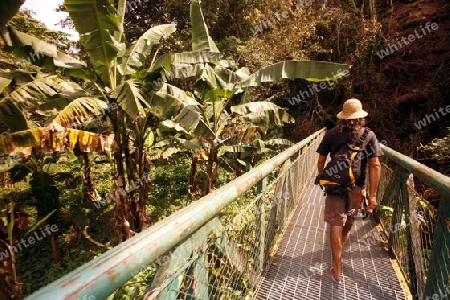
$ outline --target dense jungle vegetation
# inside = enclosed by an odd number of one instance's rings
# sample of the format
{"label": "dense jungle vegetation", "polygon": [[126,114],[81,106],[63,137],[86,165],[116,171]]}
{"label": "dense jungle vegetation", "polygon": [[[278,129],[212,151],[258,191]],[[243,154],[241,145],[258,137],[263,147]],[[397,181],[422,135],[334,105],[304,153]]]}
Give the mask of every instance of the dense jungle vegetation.
{"label": "dense jungle vegetation", "polygon": [[[19,10],[23,0],[5,0],[0,7],[0,168],[2,175],[0,190],[0,299],[21,299],[213,190],[324,126],[331,127],[343,102],[350,97],[360,98],[369,114],[369,126],[394,149],[422,162],[443,174],[450,175],[450,118],[444,110],[450,105],[450,5],[443,0],[374,0],[324,1],[308,0],[284,1],[206,0],[201,2],[173,0],[140,1],[104,0],[105,5],[95,7],[90,0],[65,0],[58,10],[69,12],[70,18],[60,22],[77,30],[82,38],[77,42],[70,41],[65,33],[50,31],[27,10]],[[52,224],[58,227],[43,241],[7,257],[8,248],[33,232]],[[423,34],[413,42],[402,42],[416,30]],[[150,274],[137,275],[136,281],[145,280]],[[93,6],[88,12],[80,10],[80,5]],[[130,292],[125,289],[117,292],[118,298]],[[424,32],[427,23],[437,25]],[[103,29],[88,37],[98,26]]]}

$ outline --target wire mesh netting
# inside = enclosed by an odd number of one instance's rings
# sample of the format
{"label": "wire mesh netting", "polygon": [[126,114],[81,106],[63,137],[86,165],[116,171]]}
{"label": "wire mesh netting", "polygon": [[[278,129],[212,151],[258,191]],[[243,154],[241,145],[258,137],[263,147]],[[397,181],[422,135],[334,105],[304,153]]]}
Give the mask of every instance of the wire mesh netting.
{"label": "wire mesh netting", "polygon": [[[384,231],[389,252],[394,256],[398,263],[412,294],[415,299],[423,299],[430,292],[426,292],[426,287],[435,286],[431,290],[438,291],[440,286],[444,291],[446,286],[450,286],[450,266],[448,258],[450,254],[449,249],[449,233],[442,232],[438,241],[434,240],[436,236],[437,225],[444,220],[445,216],[440,213],[438,203],[442,201],[449,201],[441,194],[434,204],[426,200],[424,194],[418,191],[417,186],[422,190],[430,190],[430,187],[401,167],[385,159],[382,165],[382,177],[379,187],[379,194],[382,198],[381,205],[376,213]],[[447,259],[442,259],[442,255],[447,255]],[[440,246],[436,245],[436,241]]]}
{"label": "wire mesh netting", "polygon": [[[229,205],[190,237],[178,246],[159,258],[150,266],[146,268],[147,278],[152,280],[150,288],[140,295],[136,295],[136,299],[251,299],[269,258],[276,246],[278,238],[285,228],[314,173],[317,159],[316,149],[323,135],[318,136],[268,176]],[[128,286],[137,284],[129,282]],[[135,287],[136,293],[141,289]]]}

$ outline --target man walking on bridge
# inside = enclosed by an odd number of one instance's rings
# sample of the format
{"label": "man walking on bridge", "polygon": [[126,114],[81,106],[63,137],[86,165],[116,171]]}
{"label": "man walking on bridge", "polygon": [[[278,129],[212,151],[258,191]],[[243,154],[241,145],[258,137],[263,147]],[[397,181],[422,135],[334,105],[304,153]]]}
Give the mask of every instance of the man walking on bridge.
{"label": "man walking on bridge", "polygon": [[[325,163],[327,159],[328,153],[333,159],[338,152],[342,153],[342,147],[347,147],[351,149],[351,145],[356,145],[359,141],[363,145],[356,159],[360,159],[360,170],[352,170],[355,174],[354,183],[351,187],[339,187],[339,189],[329,190],[326,193],[324,216],[324,220],[331,225],[330,236],[330,240],[333,260],[333,264],[330,270],[330,275],[333,281],[337,283],[341,283],[343,279],[342,268],[342,254],[343,246],[349,239],[349,232],[354,222],[356,213],[350,209],[355,207],[348,207],[349,203],[353,203],[358,194],[361,195],[365,182],[365,174],[366,166],[368,165],[370,189],[368,195],[368,210],[371,211],[375,208],[377,201],[377,188],[379,183],[381,171],[381,165],[379,159],[383,154],[375,134],[365,127],[366,121],[364,118],[369,114],[362,109],[362,103],[357,99],[350,99],[344,102],[343,109],[337,115],[338,121],[335,127],[330,130],[326,133],[317,150],[319,157],[317,165],[319,174],[324,174]],[[352,160],[348,159],[348,167],[350,167]],[[335,171],[339,172],[338,168],[343,167],[339,164]],[[361,140],[366,140],[363,144]],[[327,173],[331,173],[328,168]]]}

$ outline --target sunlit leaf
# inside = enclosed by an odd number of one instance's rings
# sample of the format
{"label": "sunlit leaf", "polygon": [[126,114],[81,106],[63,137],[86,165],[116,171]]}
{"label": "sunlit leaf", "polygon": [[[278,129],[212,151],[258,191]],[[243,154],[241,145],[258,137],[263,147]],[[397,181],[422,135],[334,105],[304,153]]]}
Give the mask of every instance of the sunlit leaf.
{"label": "sunlit leaf", "polygon": [[272,82],[277,82],[283,79],[292,79],[301,78],[306,80],[315,82],[326,81],[332,81],[349,75],[350,65],[319,61],[303,61],[292,60],[288,61],[284,61],[265,67],[250,75],[247,79],[242,82],[237,84],[237,87],[261,86],[263,83]]}
{"label": "sunlit leaf", "polygon": [[114,32],[123,32],[120,22],[116,14],[113,0],[91,1],[93,0],[65,0],[64,5],[68,12],[80,37],[80,41],[84,48],[89,52],[91,59],[94,63],[95,70],[105,83],[111,83],[115,79],[113,75],[114,71],[113,61],[117,56],[120,47],[124,47],[114,39]]}
{"label": "sunlit leaf", "polygon": [[150,53],[153,47],[158,44],[161,39],[170,36],[175,30],[175,25],[171,24],[166,24],[153,27],[146,32],[135,42],[131,45],[124,56],[120,70],[121,70],[122,74],[128,75],[133,73],[143,66],[147,57]]}
{"label": "sunlit leaf", "polygon": [[147,105],[147,103],[142,95],[138,85],[138,81],[131,79],[124,82],[116,88],[116,89],[111,95],[112,98],[117,99],[117,102],[122,109],[130,116],[133,116],[137,115],[142,114],[144,109],[142,104]]}
{"label": "sunlit leaf", "polygon": [[218,48],[210,36],[209,36],[207,27],[204,21],[203,13],[202,13],[199,0],[193,0],[191,3],[190,12],[192,28],[192,51],[204,51],[219,52]]}

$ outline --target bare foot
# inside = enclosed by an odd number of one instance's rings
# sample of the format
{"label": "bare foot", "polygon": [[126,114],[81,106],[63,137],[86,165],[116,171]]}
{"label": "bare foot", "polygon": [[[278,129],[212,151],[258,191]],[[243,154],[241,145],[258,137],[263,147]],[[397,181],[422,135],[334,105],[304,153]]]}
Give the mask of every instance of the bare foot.
{"label": "bare foot", "polygon": [[343,278],[341,274],[337,275],[336,274],[335,269],[336,268],[332,267],[330,269],[330,275],[333,281],[336,283],[340,284],[342,282]]}

